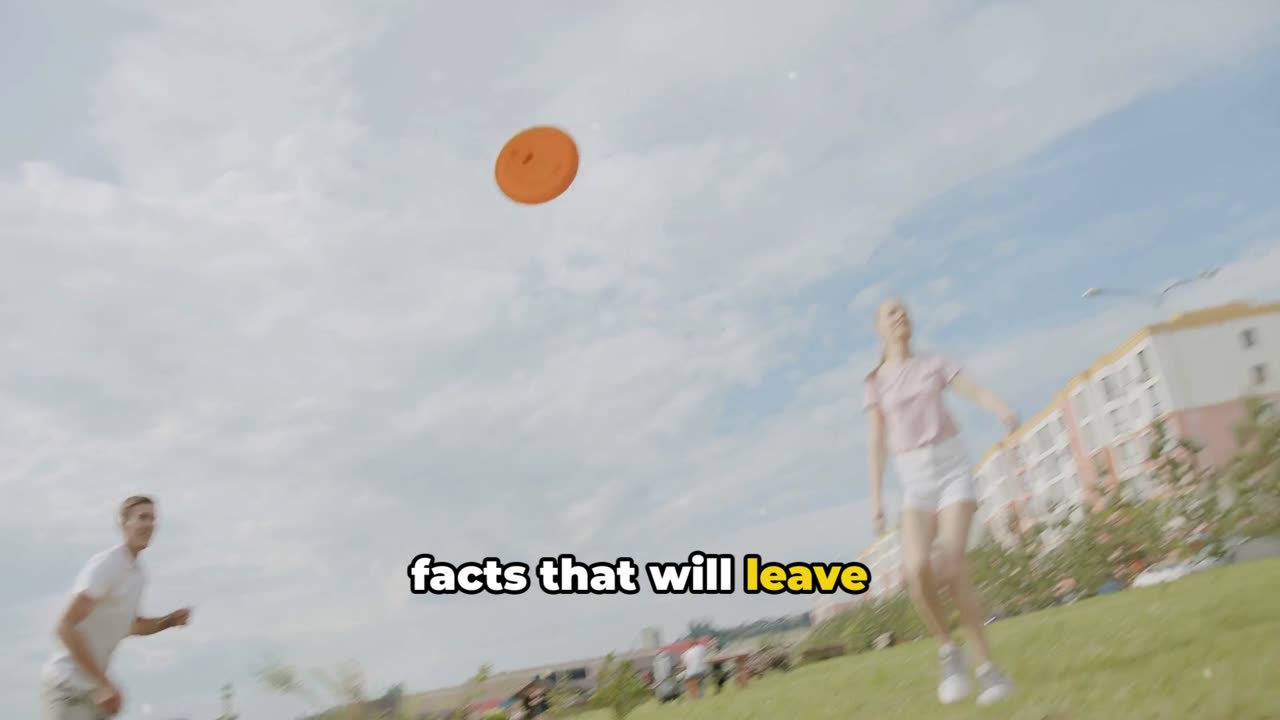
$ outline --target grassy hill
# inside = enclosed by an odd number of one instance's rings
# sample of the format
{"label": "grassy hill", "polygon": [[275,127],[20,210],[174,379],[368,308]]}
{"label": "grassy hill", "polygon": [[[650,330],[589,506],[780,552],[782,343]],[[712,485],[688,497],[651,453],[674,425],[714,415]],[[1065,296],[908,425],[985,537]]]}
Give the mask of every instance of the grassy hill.
{"label": "grassy hill", "polygon": [[[763,679],[744,691],[731,691],[693,703],[651,704],[638,709],[628,720],[846,720],[857,717],[890,719],[997,718],[1004,720],[1095,720],[1106,718],[1181,720],[1258,720],[1280,718],[1279,670],[1280,666],[1280,560],[1266,560],[1209,571],[1168,585],[1132,590],[997,623],[991,626],[993,646],[1020,686],[1019,696],[990,709],[969,703],[942,708],[935,701],[936,664],[933,645],[917,642],[888,650],[836,659]],[[581,720],[609,720],[610,715],[598,712],[579,716]]]}

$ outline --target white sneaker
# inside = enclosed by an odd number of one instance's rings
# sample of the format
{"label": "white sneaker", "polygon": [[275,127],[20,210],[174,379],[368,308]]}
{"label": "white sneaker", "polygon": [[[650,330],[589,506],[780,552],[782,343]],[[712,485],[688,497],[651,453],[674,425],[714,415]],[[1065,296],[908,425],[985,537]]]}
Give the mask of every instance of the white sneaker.
{"label": "white sneaker", "polygon": [[980,705],[989,705],[1004,699],[1013,693],[1014,689],[1013,684],[1006,674],[993,664],[988,664],[978,669],[977,679],[981,688],[977,700]]}
{"label": "white sneaker", "polygon": [[940,702],[944,704],[951,704],[964,699],[969,696],[971,689],[967,667],[962,649],[954,644],[948,643],[939,650],[941,669],[941,678],[938,688],[938,697]]}

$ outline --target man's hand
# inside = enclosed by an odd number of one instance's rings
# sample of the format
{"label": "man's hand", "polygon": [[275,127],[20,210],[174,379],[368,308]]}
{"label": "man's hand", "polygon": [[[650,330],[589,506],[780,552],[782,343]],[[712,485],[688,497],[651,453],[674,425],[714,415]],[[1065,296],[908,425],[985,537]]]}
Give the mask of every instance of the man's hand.
{"label": "man's hand", "polygon": [[123,705],[122,693],[109,681],[95,688],[90,694],[90,698],[96,707],[107,716],[113,717],[119,714]]}
{"label": "man's hand", "polygon": [[170,627],[185,626],[189,623],[191,612],[191,608],[183,608],[164,616],[163,623],[166,628]]}
{"label": "man's hand", "polygon": [[136,636],[150,636],[173,627],[184,626],[189,623],[191,608],[184,608],[157,618],[135,618],[130,632]]}

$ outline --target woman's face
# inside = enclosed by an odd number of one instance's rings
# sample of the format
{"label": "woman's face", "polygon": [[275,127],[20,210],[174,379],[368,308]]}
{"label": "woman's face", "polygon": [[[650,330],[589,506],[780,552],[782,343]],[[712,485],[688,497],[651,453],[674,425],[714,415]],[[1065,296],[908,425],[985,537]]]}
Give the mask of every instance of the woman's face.
{"label": "woman's face", "polygon": [[876,327],[878,334],[883,341],[902,340],[911,338],[911,320],[905,307],[899,300],[891,298],[882,302],[878,309]]}

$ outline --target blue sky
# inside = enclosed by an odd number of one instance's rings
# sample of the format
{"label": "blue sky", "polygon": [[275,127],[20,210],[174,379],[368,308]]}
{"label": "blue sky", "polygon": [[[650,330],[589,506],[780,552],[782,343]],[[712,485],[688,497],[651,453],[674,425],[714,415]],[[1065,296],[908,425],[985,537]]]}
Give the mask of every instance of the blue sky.
{"label": "blue sky", "polygon": [[[0,567],[0,715],[29,717],[52,622],[79,564],[113,540],[113,506],[135,490],[158,496],[163,528],[149,554],[148,612],[195,604],[192,628],[126,643],[112,667],[130,702],[124,719],[214,716],[219,685],[235,681],[245,717],[288,717],[305,709],[253,687],[248,670],[266,651],[317,666],[358,659],[376,691],[401,680],[418,689],[464,680],[483,661],[505,668],[625,648],[651,623],[674,635],[694,616],[729,623],[807,609],[804,598],[591,597],[428,598],[410,596],[403,566],[421,551],[456,562],[492,554],[525,561],[569,551],[590,559],[678,560],[693,548],[790,560],[850,557],[870,541],[859,381],[876,358],[870,312],[887,292],[904,296],[917,316],[921,345],[948,351],[1029,416],[1075,371],[1158,313],[1138,303],[1079,299],[1089,285],[1151,287],[1215,264],[1223,273],[1173,296],[1168,309],[1280,297],[1280,177],[1280,7],[1262,0],[1105,2],[819,1],[805,13],[709,0],[688,13],[598,4],[501,17],[448,4],[315,2],[195,4],[134,0],[109,4],[0,4],[0,100],[0,171],[1,313],[7,333],[0,407],[0,536],[13,548]],[[583,148],[582,172],[571,191],[547,207],[514,207],[492,188],[492,156],[514,130],[546,121],[569,127]],[[996,439],[997,423],[955,403],[975,455]]]}

